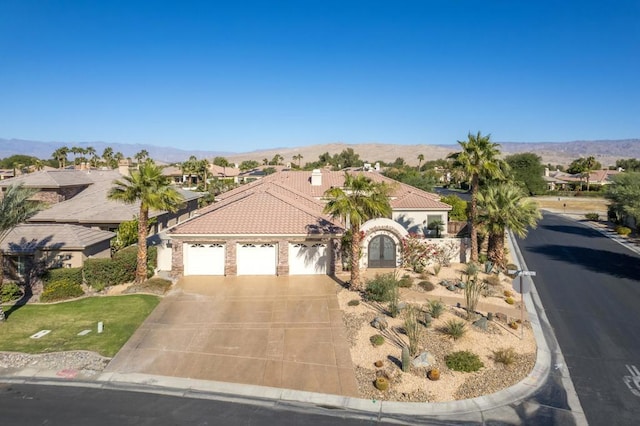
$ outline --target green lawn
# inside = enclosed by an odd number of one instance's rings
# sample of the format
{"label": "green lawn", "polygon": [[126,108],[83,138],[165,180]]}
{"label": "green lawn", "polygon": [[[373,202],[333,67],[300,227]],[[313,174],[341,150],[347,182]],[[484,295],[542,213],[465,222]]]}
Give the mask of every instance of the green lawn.
{"label": "green lawn", "polygon": [[[130,295],[128,296],[95,297],[49,305],[25,305],[12,312],[9,304],[3,307],[10,314],[5,322],[0,324],[0,351],[10,351],[32,353],[41,353],[74,350],[85,350],[94,351],[106,357],[113,357],[161,300],[156,296],[148,295]],[[30,336],[41,330],[52,330],[49,334],[39,339],[31,339]],[[104,323],[104,332],[97,334],[97,325],[100,320]],[[88,334],[80,337],[76,334],[88,328],[92,331]]]}

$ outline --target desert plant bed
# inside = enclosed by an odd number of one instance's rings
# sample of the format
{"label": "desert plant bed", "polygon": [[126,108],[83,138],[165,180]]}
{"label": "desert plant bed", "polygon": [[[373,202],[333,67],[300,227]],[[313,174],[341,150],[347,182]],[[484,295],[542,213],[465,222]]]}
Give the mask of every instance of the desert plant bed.
{"label": "desert plant bed", "polygon": [[[338,298],[351,348],[351,355],[361,398],[409,402],[434,402],[464,399],[493,393],[517,383],[525,378],[532,370],[536,356],[536,345],[530,325],[527,321],[517,330],[510,329],[507,322],[517,320],[518,311],[504,302],[503,291],[509,289],[510,278],[504,276],[502,286],[495,297],[482,297],[480,301],[483,306],[496,306],[491,316],[502,309],[508,314],[487,322],[487,330],[482,330],[468,322],[464,307],[464,295],[462,291],[458,294],[460,308],[456,302],[447,301],[443,315],[438,318],[431,318],[429,327],[425,326],[426,321],[420,321],[419,352],[427,351],[436,359],[430,367],[411,368],[409,372],[402,373],[402,347],[410,344],[404,329],[404,310],[394,318],[388,315],[387,303],[362,300],[358,306],[349,305],[349,301],[359,298],[359,293],[343,289],[338,292]],[[415,285],[410,289],[401,289],[401,301],[416,307],[419,311],[418,318],[424,318],[428,301],[438,299],[438,289],[428,293],[418,287],[421,278],[416,275],[414,279]],[[469,351],[477,355],[484,366],[478,371],[469,373],[454,371],[446,366],[446,356],[458,351]],[[457,341],[442,331],[450,321],[462,321],[466,323],[466,332]],[[461,265],[454,265],[448,268],[443,268],[438,278],[460,278]],[[495,359],[495,351],[500,348],[508,349],[513,358],[508,365]],[[389,388],[384,391],[377,390],[373,382],[382,374],[389,379]],[[386,330],[378,330],[370,324],[377,317],[383,317],[388,325]],[[370,337],[379,333],[386,338],[381,346],[371,345]],[[426,375],[431,368],[438,368],[441,377],[436,381],[429,380]],[[452,296],[444,287],[435,285],[442,288],[443,295]],[[381,368],[374,365],[377,360],[382,360]],[[479,312],[478,316],[486,316],[487,312]]]}

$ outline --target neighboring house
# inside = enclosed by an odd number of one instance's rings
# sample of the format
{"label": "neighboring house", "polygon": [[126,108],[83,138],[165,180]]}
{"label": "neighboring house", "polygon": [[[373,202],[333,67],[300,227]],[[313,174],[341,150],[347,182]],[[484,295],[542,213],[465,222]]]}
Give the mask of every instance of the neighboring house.
{"label": "neighboring house", "polygon": [[[586,176],[582,174],[572,174],[564,172],[558,170],[552,171],[545,167],[543,179],[547,182],[547,190],[564,190],[568,189],[569,185],[579,185],[587,182]],[[589,185],[607,185],[612,183],[612,177],[622,172],[620,170],[594,170],[589,173]]]}
{"label": "neighboring house", "polygon": [[[201,210],[197,216],[169,230],[167,234],[171,241],[159,248],[159,257],[167,255],[161,251],[171,248],[172,270],[173,275],[287,275],[332,274],[342,271],[342,261],[340,257],[340,244],[346,225],[323,213],[325,191],[332,187],[343,187],[345,172],[315,171],[285,171],[276,173],[217,196],[217,202]],[[430,221],[439,220],[446,224],[451,206],[441,202],[438,196],[385,177],[375,172],[353,172],[364,173],[374,181],[392,184],[390,201],[393,211],[391,218],[374,219],[361,226],[364,233],[362,267],[395,267],[400,264],[402,240],[412,231],[420,234]]]}
{"label": "neighboring house", "polygon": [[20,224],[11,230],[0,242],[0,249],[4,253],[5,267],[9,276],[15,279],[24,278],[26,274],[34,271],[39,272],[52,268],[61,267],[81,267],[87,258],[109,258],[111,254],[110,249],[110,241],[116,233],[79,226],[64,224]]}
{"label": "neighboring house", "polygon": [[14,178],[15,174],[15,170],[13,169],[0,169],[0,181],[3,180],[7,179]]}
{"label": "neighboring house", "polygon": [[[121,222],[133,220],[139,213],[139,203],[128,204],[108,198],[108,192],[113,186],[114,181],[123,178],[119,171],[113,170],[106,171],[67,171],[62,173],[77,174],[78,179],[91,179],[92,184],[68,200],[55,204],[31,217],[27,222],[32,223],[62,223],[75,224],[110,231],[116,231]],[[150,211],[150,218],[156,218],[157,222],[149,233],[153,234],[183,221],[192,216],[198,207],[198,199],[203,195],[190,191],[177,189],[185,199],[185,204],[183,208],[174,213],[163,211]]]}
{"label": "neighboring house", "polygon": [[237,165],[232,163],[228,166],[224,167],[213,164],[209,164],[209,171],[210,175],[209,178],[216,178],[222,180],[231,180],[235,183],[239,183],[238,181],[238,177],[241,173],[241,172]]}
{"label": "neighboring house", "polygon": [[94,183],[94,182],[86,171],[66,170],[43,170],[32,173],[23,174],[14,178],[0,182],[0,189],[4,192],[9,186],[21,184],[26,188],[36,189],[39,191],[31,198],[50,204],[55,204],[70,199]]}
{"label": "neighboring house", "polygon": [[162,174],[171,178],[172,182],[177,185],[181,185],[185,183],[187,177],[183,173],[181,167],[171,166],[167,166],[162,169]]}

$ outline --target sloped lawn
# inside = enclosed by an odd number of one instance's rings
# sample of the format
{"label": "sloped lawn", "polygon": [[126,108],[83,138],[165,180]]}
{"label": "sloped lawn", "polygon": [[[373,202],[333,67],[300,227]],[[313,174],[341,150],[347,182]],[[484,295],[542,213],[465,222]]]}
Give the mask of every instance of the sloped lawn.
{"label": "sloped lawn", "polygon": [[[22,352],[35,354],[40,353],[76,350],[84,350],[93,351],[107,357],[113,357],[140,325],[159,303],[160,298],[152,295],[130,295],[128,296],[94,297],[68,302],[46,305],[26,305],[12,311],[11,306],[4,306],[5,311],[9,313],[7,320],[0,324],[0,351]],[[29,337],[42,330],[52,330],[48,334],[36,340]],[[97,325],[102,320],[104,327],[103,333],[97,334]],[[92,330],[84,336],[77,335],[84,330]]]}

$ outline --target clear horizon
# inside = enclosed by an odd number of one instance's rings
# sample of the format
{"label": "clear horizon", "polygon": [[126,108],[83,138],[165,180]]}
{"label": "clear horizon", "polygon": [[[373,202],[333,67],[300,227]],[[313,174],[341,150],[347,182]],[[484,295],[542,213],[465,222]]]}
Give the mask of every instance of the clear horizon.
{"label": "clear horizon", "polygon": [[85,2],[6,0],[0,4],[0,50],[4,65],[0,70],[0,88],[4,96],[0,109],[0,138],[44,141],[147,144],[193,150],[240,152],[333,143],[358,144],[364,143],[449,145],[466,138],[468,132],[490,133],[496,142],[554,142],[640,138],[640,81],[640,1],[623,0],[608,4],[596,1],[539,2],[485,1],[282,1],[237,3],[138,1]]}

